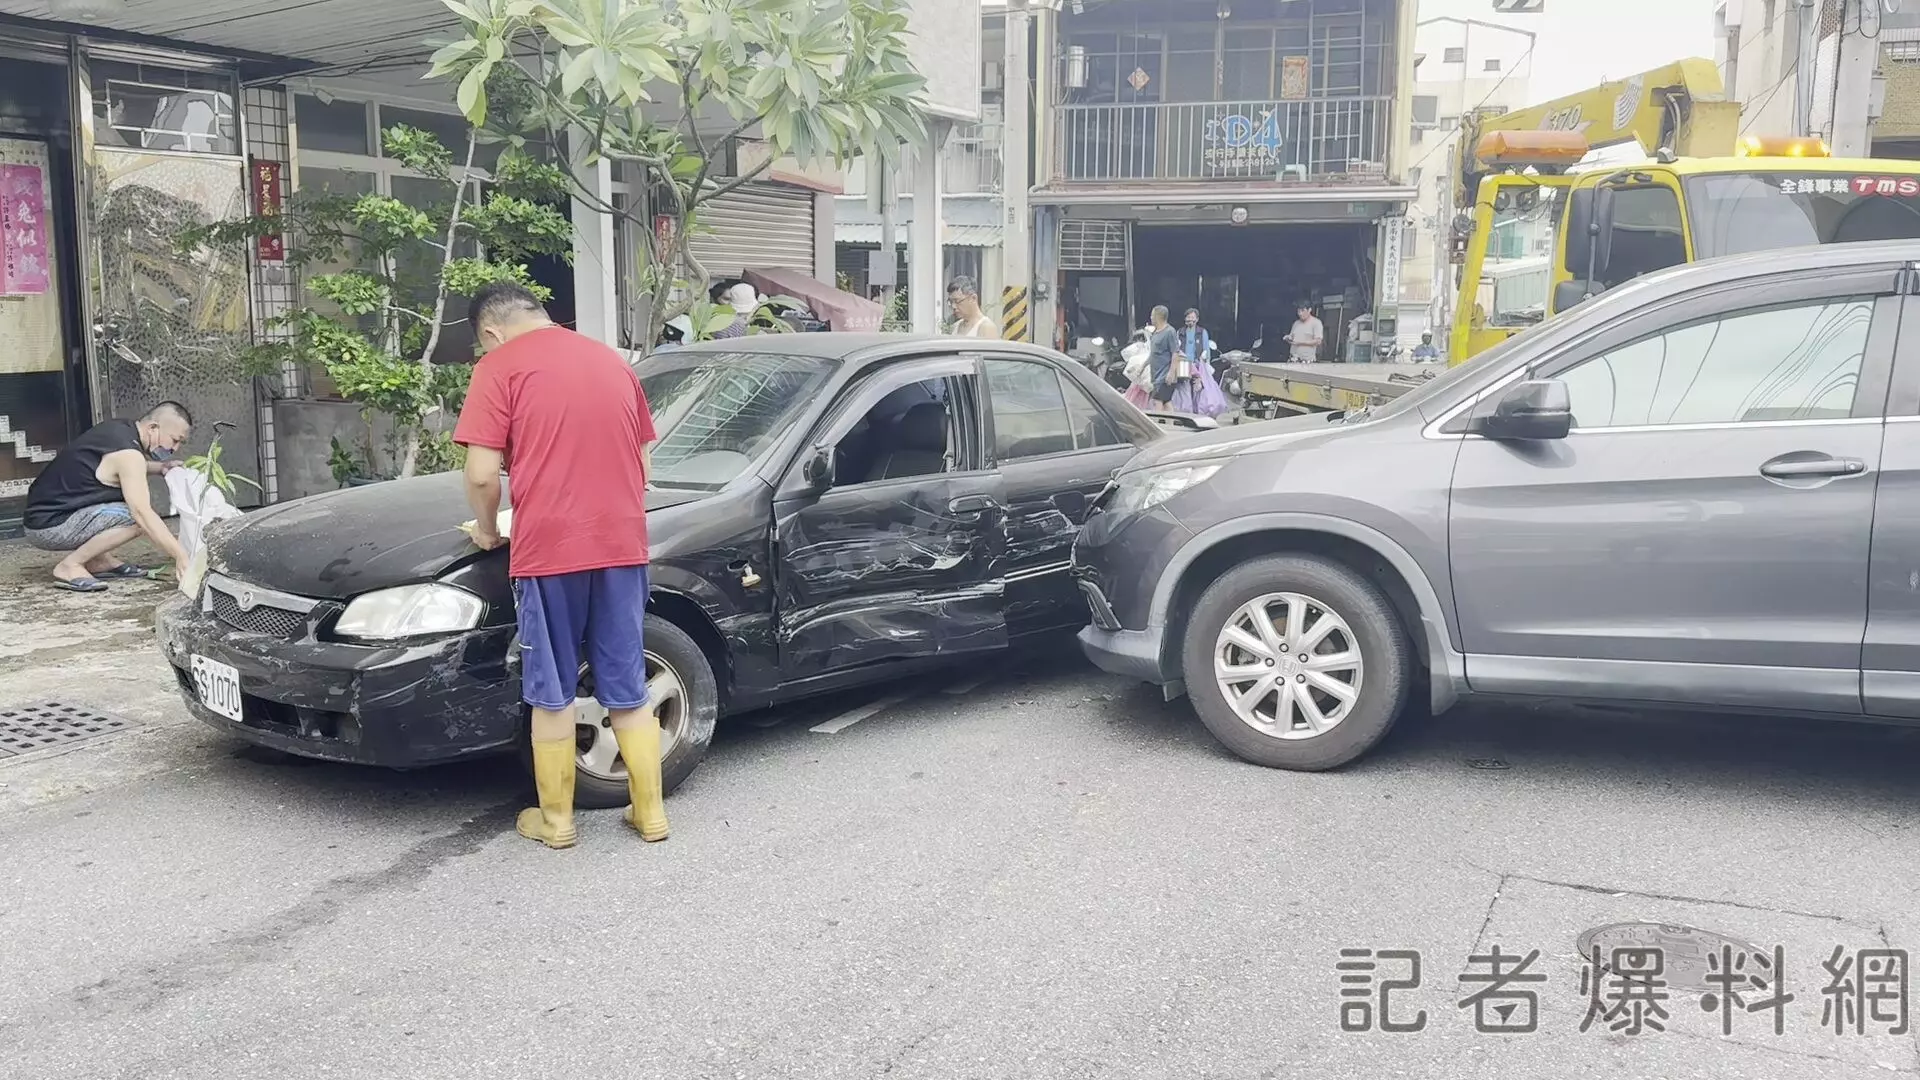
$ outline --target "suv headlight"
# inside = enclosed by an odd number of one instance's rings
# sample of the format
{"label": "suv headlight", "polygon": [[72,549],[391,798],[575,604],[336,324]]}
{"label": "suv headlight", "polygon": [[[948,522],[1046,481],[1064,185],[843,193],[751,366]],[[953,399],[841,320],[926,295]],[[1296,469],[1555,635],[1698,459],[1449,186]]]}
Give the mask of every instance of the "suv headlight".
{"label": "suv headlight", "polygon": [[1109,509],[1117,513],[1137,513],[1151,508],[1190,488],[1208,480],[1223,467],[1218,463],[1149,468],[1120,476]]}
{"label": "suv headlight", "polygon": [[464,590],[443,584],[430,583],[398,587],[367,593],[352,600],[333,626],[334,635],[344,638],[381,641],[470,630],[478,626],[487,606],[480,598]]}

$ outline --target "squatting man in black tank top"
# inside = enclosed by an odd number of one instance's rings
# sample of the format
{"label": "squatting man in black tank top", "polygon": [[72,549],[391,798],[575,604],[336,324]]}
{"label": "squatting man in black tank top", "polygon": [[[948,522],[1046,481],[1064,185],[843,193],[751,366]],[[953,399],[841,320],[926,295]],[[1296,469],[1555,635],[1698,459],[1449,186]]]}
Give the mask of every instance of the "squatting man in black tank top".
{"label": "squatting man in black tank top", "polygon": [[54,585],[71,591],[94,592],[107,588],[106,579],[148,577],[149,570],[127,565],[112,553],[143,534],[175,564],[176,573],[185,573],[188,556],[152,504],[147,477],[178,465],[171,460],[190,435],[193,420],[185,406],[169,401],[155,406],[137,421],[118,419],[102,422],[67,444],[30,486],[24,520],[26,538],[34,547],[67,554],[53,569]]}

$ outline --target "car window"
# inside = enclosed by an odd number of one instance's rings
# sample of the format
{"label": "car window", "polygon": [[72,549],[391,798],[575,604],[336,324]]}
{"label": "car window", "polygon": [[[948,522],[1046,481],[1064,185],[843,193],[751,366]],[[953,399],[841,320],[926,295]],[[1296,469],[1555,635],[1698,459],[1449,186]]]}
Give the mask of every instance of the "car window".
{"label": "car window", "polygon": [[988,359],[985,367],[994,423],[996,460],[1006,462],[1127,442],[1109,418],[1080,389],[1063,380],[1052,366],[1034,361]]}
{"label": "car window", "polygon": [[1066,404],[1075,437],[1076,449],[1084,449],[1120,445],[1128,442],[1115,425],[1108,413],[1098,407],[1082,388],[1063,376],[1060,381],[1066,400]]}
{"label": "car window", "polygon": [[957,472],[969,467],[956,436],[968,414],[966,407],[972,393],[973,376],[953,376],[916,381],[891,392],[874,405],[835,445],[835,487]]}
{"label": "car window", "polygon": [[685,352],[670,351],[653,355],[633,366],[652,411],[658,439],[652,450],[650,481],[661,486],[717,490],[753,466],[799,418],[833,373],[833,363],[813,358],[772,354]]}
{"label": "car window", "polygon": [[[1678,197],[1674,189],[1658,185],[1619,188],[1614,197],[1614,220],[1611,253],[1603,284],[1612,287],[1647,273],[1686,262],[1685,240]],[[1580,267],[1575,272],[1585,274],[1585,267]]]}
{"label": "car window", "polygon": [[1874,307],[1871,299],[1850,299],[1740,312],[1678,328],[1636,341],[1577,365],[1560,376],[1568,387],[1577,429],[1850,417]]}

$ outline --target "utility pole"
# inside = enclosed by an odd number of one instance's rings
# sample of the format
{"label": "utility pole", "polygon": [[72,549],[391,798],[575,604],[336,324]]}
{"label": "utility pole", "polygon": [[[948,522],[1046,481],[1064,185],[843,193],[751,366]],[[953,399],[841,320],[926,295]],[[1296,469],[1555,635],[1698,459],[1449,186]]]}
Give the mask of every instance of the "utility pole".
{"label": "utility pole", "polygon": [[1878,60],[1879,14],[1877,7],[1869,10],[1869,5],[1877,5],[1881,0],[1847,0],[1838,50],[1834,90],[1832,152],[1836,157],[1863,158],[1871,156],[1871,138],[1873,82]]}
{"label": "utility pole", "polygon": [[1003,115],[1004,119],[1002,200],[1006,219],[1001,247],[1002,260],[1001,337],[1012,340],[1033,340],[1029,315],[1030,290],[1034,276],[1029,195],[1032,118],[1030,27],[1033,23],[1028,0],[1009,0],[1005,22]]}
{"label": "utility pole", "polygon": [[908,289],[911,331],[918,334],[937,334],[944,322],[942,315],[946,301],[946,283],[943,279],[943,205],[942,149],[953,126],[953,121],[935,116],[928,120],[926,140],[914,148],[913,212],[908,245],[909,269]]}
{"label": "utility pole", "polygon": [[1795,80],[1793,113],[1787,134],[1798,138],[1811,134],[1812,117],[1815,95],[1815,77],[1818,60],[1820,36],[1819,32],[1825,0],[1794,0],[1798,46],[1793,75]]}

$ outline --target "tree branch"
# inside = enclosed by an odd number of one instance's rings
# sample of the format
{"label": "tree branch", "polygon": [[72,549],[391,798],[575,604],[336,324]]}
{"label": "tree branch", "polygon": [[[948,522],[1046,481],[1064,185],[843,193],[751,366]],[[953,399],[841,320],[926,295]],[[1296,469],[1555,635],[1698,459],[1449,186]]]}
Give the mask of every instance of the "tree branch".
{"label": "tree branch", "polygon": [[710,192],[696,199],[696,205],[707,202],[733,192],[756,179],[770,169],[774,159],[770,155],[764,162],[719,186]]}
{"label": "tree branch", "polygon": [[[454,243],[468,186],[475,183],[471,176],[473,160],[477,149],[477,133],[469,127],[467,152],[461,181],[457,184],[444,243],[434,245],[443,253],[441,272],[437,275],[434,307],[427,338],[419,360],[424,383],[430,384],[433,376],[433,356],[441,335],[448,292],[446,280],[446,265],[453,257]],[[416,424],[410,434],[400,473],[401,478],[413,476],[417,465],[421,439],[420,426]],[[430,402],[420,418],[422,423],[438,411],[438,402]]]}

